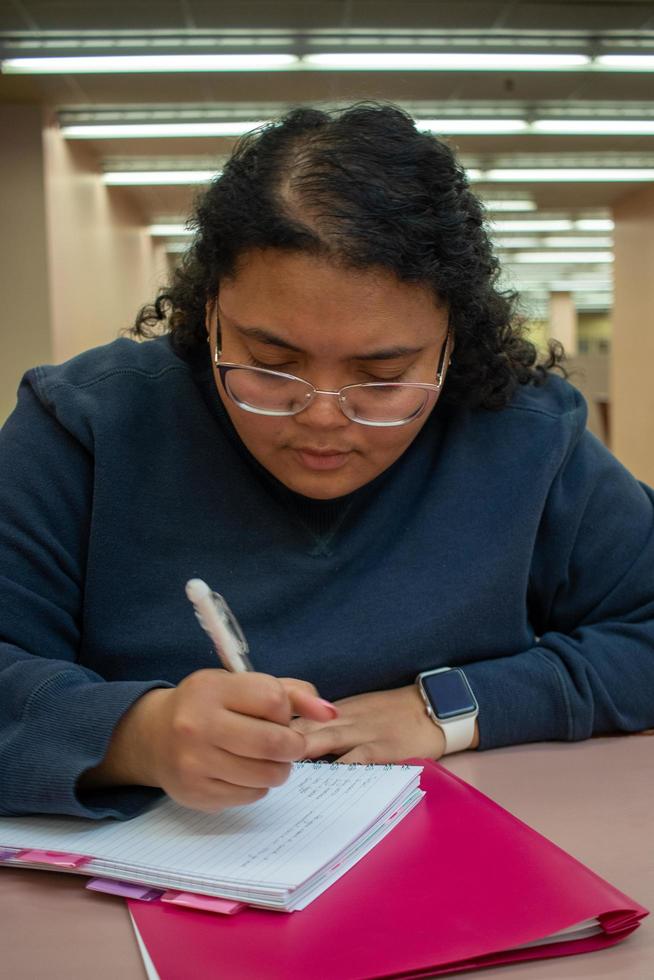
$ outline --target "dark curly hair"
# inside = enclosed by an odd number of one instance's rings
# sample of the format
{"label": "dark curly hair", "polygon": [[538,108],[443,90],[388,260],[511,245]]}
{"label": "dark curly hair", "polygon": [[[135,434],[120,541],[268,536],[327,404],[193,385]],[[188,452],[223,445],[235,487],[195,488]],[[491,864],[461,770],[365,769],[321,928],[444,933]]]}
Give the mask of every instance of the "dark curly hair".
{"label": "dark curly hair", "polygon": [[537,349],[524,336],[523,319],[516,314],[517,294],[498,289],[499,264],[488,237],[483,206],[471,191],[464,172],[448,145],[432,135],[419,132],[410,116],[392,104],[358,103],[336,113],[301,107],[241,139],[224,169],[198,200],[189,224],[195,231],[193,241],[167,288],[139,312],[131,334],[144,338],[161,332],[162,325],[170,331],[172,345],[182,353],[206,342],[205,307],[215,299],[220,281],[234,275],[239,257],[249,250],[271,248],[311,253],[351,268],[385,268],[402,281],[427,285],[447,305],[457,345],[442,397],[448,404],[504,408],[518,384],[538,384],[564,359],[561,346],[551,343],[547,363],[537,364]]}

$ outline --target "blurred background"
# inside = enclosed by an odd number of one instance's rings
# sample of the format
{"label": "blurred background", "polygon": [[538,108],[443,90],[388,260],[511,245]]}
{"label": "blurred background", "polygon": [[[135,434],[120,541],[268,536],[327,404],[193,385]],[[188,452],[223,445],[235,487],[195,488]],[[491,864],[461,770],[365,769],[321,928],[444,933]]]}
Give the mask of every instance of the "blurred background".
{"label": "blurred background", "polygon": [[445,137],[455,147],[488,211],[506,285],[519,289],[532,338],[541,347],[553,336],[565,345],[576,384],[588,398],[589,426],[638,477],[654,485],[654,3],[639,0],[520,2],[337,0],[222,2],[199,0],[76,0],[0,0],[0,226],[2,230],[0,352],[0,422],[12,410],[20,375],[33,364],[58,362],[113,338],[131,323],[139,306],[152,298],[189,243],[185,221],[196,192],[216,173],[240,134],[300,103],[334,107],[360,99],[392,100],[412,113],[419,126]]}

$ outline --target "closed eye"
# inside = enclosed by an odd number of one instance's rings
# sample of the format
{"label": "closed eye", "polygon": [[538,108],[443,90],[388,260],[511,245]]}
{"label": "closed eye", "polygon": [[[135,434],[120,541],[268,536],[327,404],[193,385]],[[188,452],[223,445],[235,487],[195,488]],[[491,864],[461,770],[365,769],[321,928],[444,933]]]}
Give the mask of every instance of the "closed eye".
{"label": "closed eye", "polygon": [[247,363],[254,367],[275,371],[280,371],[284,373],[289,373],[288,369],[292,367],[292,362],[286,362],[278,364],[272,364],[261,361],[254,357],[250,354],[247,359]]}

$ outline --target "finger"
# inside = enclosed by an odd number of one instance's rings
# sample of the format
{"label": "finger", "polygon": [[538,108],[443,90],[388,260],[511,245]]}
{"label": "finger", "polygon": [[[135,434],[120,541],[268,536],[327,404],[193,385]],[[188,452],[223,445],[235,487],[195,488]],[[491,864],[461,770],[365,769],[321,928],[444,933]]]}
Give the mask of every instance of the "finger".
{"label": "finger", "polygon": [[314,695],[308,691],[298,688],[291,687],[286,689],[291,702],[293,713],[318,722],[326,722],[338,718],[338,709],[331,703]]}
{"label": "finger", "polygon": [[253,803],[265,797],[269,791],[268,789],[237,786],[226,783],[221,780],[205,779],[202,783],[192,790],[178,789],[171,789],[167,791],[171,798],[182,805],[203,812],[216,813],[230,807],[248,805]]}
{"label": "finger", "polygon": [[337,763],[380,764],[384,764],[393,763],[401,761],[397,756],[397,752],[393,752],[391,746],[380,743],[369,742],[356,746],[335,760]]}
{"label": "finger", "polygon": [[276,762],[264,759],[248,758],[234,754],[223,749],[213,749],[200,760],[200,766],[204,777],[216,780],[220,780],[232,785],[250,788],[270,788],[282,785],[289,778],[291,771],[291,762]]}
{"label": "finger", "polygon": [[242,714],[264,719],[284,725],[288,725],[293,713],[290,695],[279,679],[263,673],[247,672],[230,674],[226,672],[221,678],[221,701],[225,707]]}
{"label": "finger", "polygon": [[237,757],[271,761],[281,763],[289,763],[304,757],[305,745],[305,736],[288,726],[240,714],[235,711],[221,711],[212,722],[206,738],[207,742],[217,750],[224,750]]}
{"label": "finger", "polygon": [[325,755],[335,754],[340,755],[350,750],[356,746],[359,740],[355,730],[348,726],[324,726],[318,730],[305,735],[304,757],[312,759],[319,758]]}
{"label": "finger", "polygon": [[319,693],[315,685],[308,681],[296,678],[283,677],[278,679],[287,690],[302,690],[318,698],[320,697]]}

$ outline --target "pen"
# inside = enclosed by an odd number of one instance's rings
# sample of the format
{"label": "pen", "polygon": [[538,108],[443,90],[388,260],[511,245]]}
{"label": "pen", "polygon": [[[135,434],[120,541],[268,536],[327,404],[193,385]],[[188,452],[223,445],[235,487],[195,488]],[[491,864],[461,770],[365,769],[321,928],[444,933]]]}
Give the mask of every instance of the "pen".
{"label": "pen", "polygon": [[199,579],[191,579],[186,584],[185,590],[188,598],[193,605],[198,622],[211,639],[222,665],[229,671],[235,672],[254,671],[248,656],[248,644],[237,620],[224,599],[220,594],[213,592],[205,582]]}

